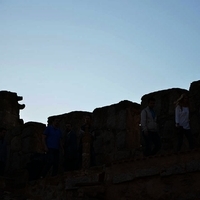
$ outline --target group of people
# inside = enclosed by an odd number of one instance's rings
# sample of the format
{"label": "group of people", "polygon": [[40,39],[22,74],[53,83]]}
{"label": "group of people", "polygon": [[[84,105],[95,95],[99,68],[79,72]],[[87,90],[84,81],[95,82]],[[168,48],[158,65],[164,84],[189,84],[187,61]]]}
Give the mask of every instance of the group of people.
{"label": "group of people", "polygon": [[[86,115],[84,124],[79,132],[75,131],[70,123],[66,124],[66,128],[65,139],[62,138],[62,134],[59,128],[59,122],[58,118],[53,119],[53,120],[46,128],[43,134],[42,139],[45,153],[43,159],[46,162],[43,162],[40,172],[40,178],[44,178],[52,166],[52,177],[58,174],[60,151],[62,151],[64,155],[64,159],[63,166],[65,171],[68,171],[80,169],[82,165],[82,158],[83,148],[82,139],[85,132],[90,132],[92,140],[94,139],[94,135],[92,135],[91,117]],[[156,101],[153,97],[148,99],[148,103],[147,107],[142,110],[141,115],[141,120],[142,136],[144,139],[145,146],[144,151],[144,156],[151,156],[156,154],[161,148],[161,140],[158,128],[157,117],[156,113],[154,109]],[[192,149],[194,148],[194,143],[192,134],[190,130],[189,111],[189,100],[188,95],[182,94],[179,99],[175,102],[175,123],[177,131],[177,151],[181,151],[184,135],[187,139],[189,144],[189,148]],[[5,169],[6,157],[6,143],[5,139],[6,129],[4,128],[0,128],[0,175],[3,175]],[[95,156],[93,144],[91,141],[90,152],[90,160],[91,166],[95,166]],[[35,165],[30,164],[31,168]]]}
{"label": "group of people", "polygon": [[[58,128],[58,121],[56,118],[53,122],[52,125],[48,126],[45,130],[43,137],[44,146],[49,158],[48,161],[49,161],[45,167],[42,173],[42,177],[45,177],[47,173],[51,166],[53,166],[52,176],[56,175],[58,171],[58,167],[59,151],[60,147],[64,148],[64,158],[65,156],[64,165],[65,171],[75,170],[81,168],[82,158],[82,135],[86,130],[92,133],[91,126],[91,119],[88,115],[85,119],[85,124],[81,127],[81,131],[77,134],[72,128],[71,124],[66,124],[66,132],[67,130],[64,146],[61,145],[61,133]],[[145,156],[151,156],[156,154],[161,148],[161,140],[157,120],[157,116],[154,108],[155,108],[156,99],[152,97],[148,99],[148,106],[142,110],[141,115],[141,121],[142,135],[144,139],[145,144],[144,153]],[[189,144],[189,148],[192,149],[194,148],[194,143],[192,134],[190,130],[189,111],[189,99],[187,94],[182,94],[175,102],[175,123],[177,131],[177,144],[176,151],[178,152],[181,150],[184,136],[187,138]],[[93,145],[92,144],[90,148],[91,160],[90,159],[91,165],[95,165],[95,157]]]}
{"label": "group of people", "polygon": [[[147,156],[151,156],[156,154],[161,148],[161,139],[159,135],[159,133],[156,113],[154,109],[156,100],[154,100],[156,99],[152,97],[148,99],[148,106],[142,110],[141,115],[141,120],[142,136],[144,139],[145,146],[144,151],[144,155]],[[189,99],[187,94],[183,94],[174,102],[175,106],[175,123],[177,135],[177,144],[176,151],[178,152],[181,150],[184,136],[187,138],[189,144],[189,148],[192,149],[194,148],[194,141],[190,128],[190,123],[189,119],[190,115],[189,110]]]}
{"label": "group of people", "polygon": [[[64,161],[63,163],[64,171],[70,171],[80,169],[82,165],[82,155],[83,147],[82,140],[84,132],[88,131],[91,135],[92,138],[92,136],[91,131],[92,133],[91,126],[91,117],[86,115],[84,124],[81,128],[79,132],[75,131],[70,123],[66,123],[66,130],[64,136],[64,138],[62,138],[62,134],[58,126],[59,122],[58,118],[53,119],[53,120],[46,128],[43,134],[43,142],[45,154],[46,160],[45,158],[45,163],[41,172],[41,174],[40,178],[44,178],[46,176],[52,166],[52,172],[51,176],[56,176],[58,172],[60,153],[61,150],[64,155]],[[95,164],[95,160],[93,148],[93,146],[91,143],[91,161],[90,159],[91,166]]]}

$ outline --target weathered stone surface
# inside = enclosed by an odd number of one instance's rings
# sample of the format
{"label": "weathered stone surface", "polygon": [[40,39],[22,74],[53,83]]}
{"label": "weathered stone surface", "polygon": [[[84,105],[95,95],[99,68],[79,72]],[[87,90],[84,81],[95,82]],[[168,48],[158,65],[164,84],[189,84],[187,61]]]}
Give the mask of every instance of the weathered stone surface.
{"label": "weathered stone surface", "polygon": [[139,128],[140,110],[140,105],[129,101],[123,101],[115,104],[101,108],[98,108],[93,111],[93,127],[95,134],[94,148],[96,155],[96,160],[98,165],[111,162],[115,160],[125,159],[131,156],[132,149],[139,148],[140,144],[140,132]]}
{"label": "weathered stone surface", "polygon": [[22,138],[22,150],[25,154],[26,153],[43,152],[44,150],[43,144],[42,141],[42,135],[46,127],[44,124],[40,123],[33,122],[29,122],[25,124],[22,127],[21,140]]}
{"label": "weathered stone surface", "polygon": [[14,128],[10,131],[8,135],[9,137],[6,138],[8,142],[8,156],[6,168],[6,174],[8,175],[13,174],[14,171],[22,169],[25,170],[27,163],[30,162],[30,158],[31,154],[36,153],[40,153],[44,152],[44,148],[42,142],[42,133],[43,133],[46,126],[44,124],[35,122],[29,122],[19,126],[18,126]]}
{"label": "weathered stone surface", "polygon": [[[151,93],[143,96],[141,105],[127,101],[123,101],[117,104],[95,109],[93,113],[78,111],[56,116],[49,117],[49,123],[53,117],[59,117],[60,121],[59,127],[65,137],[66,124],[71,123],[75,131],[80,131],[80,127],[84,124],[84,116],[89,115],[93,116],[93,126],[95,137],[94,144],[97,164],[102,166],[88,168],[90,164],[84,169],[67,173],[63,173],[62,164],[62,159],[60,163],[59,176],[52,178],[48,177],[42,180],[38,180],[34,182],[28,182],[28,173],[26,169],[26,165],[30,160],[30,156],[35,152],[43,152],[43,147],[41,141],[42,134],[46,126],[43,124],[32,122],[24,124],[19,123],[19,114],[16,115],[23,106],[16,105],[17,101],[23,99],[15,94],[14,107],[10,106],[6,98],[10,98],[10,94],[6,92],[7,97],[5,98],[0,95],[0,104],[5,106],[0,108],[0,121],[2,116],[7,120],[0,122],[2,126],[5,121],[9,130],[6,139],[8,143],[8,161],[6,169],[6,179],[2,180],[0,176],[0,199],[26,199],[37,200],[41,199],[46,200],[66,199],[70,200],[77,199],[81,200],[86,199],[114,199],[118,200],[133,199],[196,199],[200,199],[199,181],[200,179],[200,163],[198,151],[182,152],[174,155],[174,151],[177,140],[174,129],[174,106],[173,102],[183,93],[187,92],[190,98],[191,120],[192,133],[195,135],[196,147],[199,147],[200,134],[200,81],[196,81],[191,84],[189,91],[183,89],[175,88]],[[139,128],[141,108],[146,107],[148,96],[154,96],[157,101],[156,107],[161,138],[163,143],[161,152],[157,156],[147,158],[142,156],[140,146],[140,132]],[[89,153],[90,139],[84,138],[84,153],[89,161]],[[187,143],[185,143],[182,150],[187,150]],[[7,107],[9,112],[2,109]],[[4,195],[1,191],[7,192]]]}
{"label": "weathered stone surface", "polygon": [[186,164],[185,169],[187,172],[191,172],[200,171],[200,160],[193,160],[187,163]]}
{"label": "weathered stone surface", "polygon": [[11,147],[10,148],[12,152],[20,152],[22,149],[22,142],[20,134],[19,136],[15,136],[11,141]]}
{"label": "weathered stone surface", "polygon": [[[161,153],[168,152],[175,152],[177,143],[177,141],[175,129],[175,107],[174,102],[179,98],[182,93],[188,93],[188,91],[184,89],[177,88],[173,88],[171,89],[163,90],[147,94],[142,97],[141,107],[143,108],[147,106],[148,100],[149,97],[153,97],[156,99],[156,103],[155,108],[157,114],[157,118],[159,129],[159,134],[162,140],[162,146]],[[188,147],[184,144],[182,149],[184,150]]]}
{"label": "weathered stone surface", "polygon": [[182,174],[186,172],[185,165],[181,164],[178,164],[174,165],[168,168],[162,169],[161,174],[161,176],[167,176],[175,174]]}
{"label": "weathered stone surface", "polygon": [[22,105],[17,102],[20,101],[24,98],[18,96],[17,93],[15,93],[7,91],[0,91],[0,126],[3,126],[9,129],[10,128],[12,128],[20,124],[21,124],[21,122],[19,116],[19,111],[20,109],[24,109],[25,105],[23,103]]}
{"label": "weathered stone surface", "polygon": [[190,99],[190,108],[191,112],[190,119],[191,129],[193,134],[195,138],[195,144],[199,146],[200,144],[200,80],[198,81],[192,82],[189,89]]}
{"label": "weathered stone surface", "polygon": [[135,177],[135,173],[120,173],[122,174],[118,174],[113,177],[113,181],[111,181],[115,184],[122,183],[122,182],[133,181],[131,180],[135,179],[136,175]]}
{"label": "weathered stone surface", "polygon": [[150,167],[152,168],[141,169],[137,170],[136,173],[136,177],[146,177],[155,175],[159,174],[160,170],[159,169],[155,167]]}

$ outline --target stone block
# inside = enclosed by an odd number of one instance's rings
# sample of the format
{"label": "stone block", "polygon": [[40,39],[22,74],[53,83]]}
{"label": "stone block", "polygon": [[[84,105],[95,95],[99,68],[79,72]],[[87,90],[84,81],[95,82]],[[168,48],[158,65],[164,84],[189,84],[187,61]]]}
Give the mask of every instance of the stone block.
{"label": "stone block", "polygon": [[135,174],[133,173],[119,173],[121,174],[114,175],[113,178],[112,182],[115,184],[121,183],[129,181],[131,181],[136,178]]}
{"label": "stone block", "polygon": [[10,147],[12,152],[20,152],[22,149],[22,142],[20,134],[19,136],[14,136],[11,141],[11,144],[10,145],[12,146]]}
{"label": "stone block", "polygon": [[[93,124],[94,132],[95,136],[94,147],[96,154],[97,160],[103,160],[109,162],[113,162],[116,158],[117,160],[127,158],[128,154],[130,157],[130,151],[140,146],[140,132],[139,128],[140,110],[140,105],[129,101],[122,101],[117,104],[95,109],[93,112]],[[102,150],[99,149],[101,145]],[[103,154],[105,158],[102,158]],[[101,158],[98,158],[99,155]]]}
{"label": "stone block", "polygon": [[167,168],[161,170],[161,171],[160,175],[163,176],[167,176],[175,174],[182,174],[186,173],[185,164],[175,164],[177,165],[173,165]]}
{"label": "stone block", "polygon": [[200,160],[193,160],[187,163],[186,164],[186,170],[187,172],[191,172],[200,171]]}

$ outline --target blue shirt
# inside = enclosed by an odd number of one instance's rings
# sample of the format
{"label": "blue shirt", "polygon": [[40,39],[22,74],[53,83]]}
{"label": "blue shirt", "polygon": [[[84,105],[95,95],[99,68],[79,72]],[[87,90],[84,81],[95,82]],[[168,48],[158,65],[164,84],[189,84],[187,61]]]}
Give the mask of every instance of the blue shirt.
{"label": "blue shirt", "polygon": [[45,136],[46,134],[46,144],[48,148],[57,149],[61,148],[60,147],[61,133],[61,131],[60,130],[52,126],[49,126],[45,129],[44,134]]}

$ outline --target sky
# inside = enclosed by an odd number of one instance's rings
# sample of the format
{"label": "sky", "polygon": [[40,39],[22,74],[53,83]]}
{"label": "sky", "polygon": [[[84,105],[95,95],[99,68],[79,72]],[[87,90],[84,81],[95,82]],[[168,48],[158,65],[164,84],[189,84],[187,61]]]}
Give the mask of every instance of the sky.
{"label": "sky", "polygon": [[49,116],[58,115],[75,111],[87,111],[91,112],[96,108],[107,106],[125,100],[141,103],[141,97],[146,94],[157,91],[173,88],[189,89],[191,83],[200,79],[200,0],[56,0],[0,0],[0,90],[15,92],[24,99],[19,103],[26,105],[25,109],[20,111],[20,117],[26,122],[32,121],[46,123]]}

